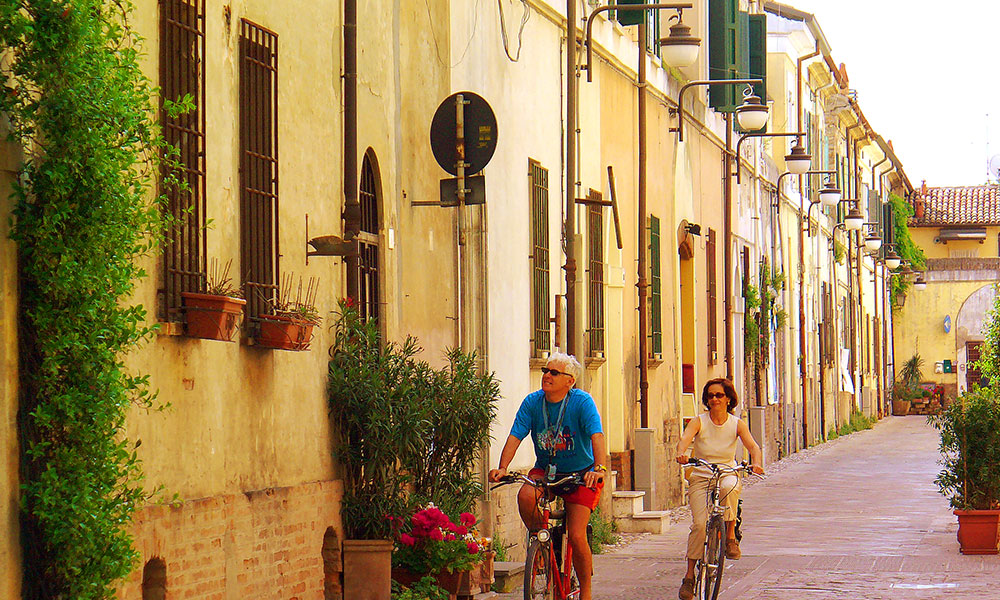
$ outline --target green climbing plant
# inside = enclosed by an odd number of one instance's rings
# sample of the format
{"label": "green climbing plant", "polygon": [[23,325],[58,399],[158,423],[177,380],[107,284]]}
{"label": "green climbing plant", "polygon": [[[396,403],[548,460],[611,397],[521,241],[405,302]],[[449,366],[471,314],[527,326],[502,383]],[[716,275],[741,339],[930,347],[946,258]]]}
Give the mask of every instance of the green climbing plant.
{"label": "green climbing plant", "polygon": [[128,25],[133,6],[126,0],[5,0],[0,3],[0,39],[5,55],[0,102],[11,140],[21,148],[22,161],[13,193],[12,238],[18,246],[20,364],[19,432],[21,444],[22,520],[24,598],[112,599],[117,581],[133,570],[138,556],[129,532],[133,512],[148,499],[136,450],[140,442],[125,438],[125,416],[132,405],[153,406],[147,376],[130,372],[122,358],[151,334],[144,308],[131,301],[137,280],[146,275],[136,261],[153,247],[161,222],[159,207],[149,192],[161,148],[153,110],[153,89],[140,70],[140,39]]}
{"label": "green climbing plant", "polygon": [[[890,194],[889,200],[892,207],[894,222],[893,240],[897,254],[905,261],[909,262],[913,270],[926,270],[926,258],[922,249],[914,243],[909,233],[907,222],[914,213],[913,209],[906,200],[894,194]],[[890,304],[895,309],[900,307],[899,300],[911,288],[911,283],[901,276],[893,276],[890,281]]]}
{"label": "green climbing plant", "polygon": [[983,328],[984,341],[980,347],[980,358],[975,363],[975,367],[980,373],[982,378],[989,382],[990,387],[1000,390],[1000,284],[994,284],[995,295],[993,299],[991,308],[986,312]]}
{"label": "green climbing plant", "polygon": [[758,368],[767,367],[771,340],[770,332],[772,321],[776,329],[781,329],[787,321],[787,312],[777,304],[777,299],[784,285],[785,277],[783,273],[772,273],[768,262],[762,261],[759,270],[759,288],[749,283],[744,286],[744,297],[746,302],[745,315],[745,357],[748,363],[753,364]]}

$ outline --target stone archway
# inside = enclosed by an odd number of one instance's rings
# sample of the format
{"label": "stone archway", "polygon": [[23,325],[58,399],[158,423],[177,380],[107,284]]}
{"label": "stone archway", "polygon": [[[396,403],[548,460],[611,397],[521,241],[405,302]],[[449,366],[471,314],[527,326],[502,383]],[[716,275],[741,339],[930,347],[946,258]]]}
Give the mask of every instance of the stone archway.
{"label": "stone archway", "polygon": [[968,389],[968,381],[967,377],[970,349],[983,341],[983,329],[986,313],[992,306],[997,292],[994,283],[988,283],[971,294],[963,303],[955,320],[955,333],[958,391],[960,393]]}

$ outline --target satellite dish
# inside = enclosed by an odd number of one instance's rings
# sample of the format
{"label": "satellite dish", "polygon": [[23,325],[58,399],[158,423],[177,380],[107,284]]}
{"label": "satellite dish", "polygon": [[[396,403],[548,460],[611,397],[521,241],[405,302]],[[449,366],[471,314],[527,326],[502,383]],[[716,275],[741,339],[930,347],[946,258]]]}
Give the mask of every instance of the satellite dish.
{"label": "satellite dish", "polygon": [[1000,182],[1000,154],[991,157],[988,161],[988,182],[993,183]]}

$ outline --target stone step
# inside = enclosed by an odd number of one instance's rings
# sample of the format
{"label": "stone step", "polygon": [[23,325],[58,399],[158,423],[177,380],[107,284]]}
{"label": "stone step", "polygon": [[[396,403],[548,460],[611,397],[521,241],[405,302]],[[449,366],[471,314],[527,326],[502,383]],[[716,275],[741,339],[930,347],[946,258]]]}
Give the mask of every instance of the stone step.
{"label": "stone step", "polygon": [[494,589],[501,593],[509,593],[513,591],[523,584],[524,562],[500,562],[494,561]]}
{"label": "stone step", "polygon": [[612,514],[614,518],[623,518],[631,516],[644,510],[644,499],[645,492],[641,491],[632,491],[622,490],[613,492],[612,497]]}
{"label": "stone step", "polygon": [[615,517],[614,521],[618,526],[618,530],[625,533],[641,533],[662,534],[669,530],[670,526],[670,513],[667,511],[640,511],[628,517]]}

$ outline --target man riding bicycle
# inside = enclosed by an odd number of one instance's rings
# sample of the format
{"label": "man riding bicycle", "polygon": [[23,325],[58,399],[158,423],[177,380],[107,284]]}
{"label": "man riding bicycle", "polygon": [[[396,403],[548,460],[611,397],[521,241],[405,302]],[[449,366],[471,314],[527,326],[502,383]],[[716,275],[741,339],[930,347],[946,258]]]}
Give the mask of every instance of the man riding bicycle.
{"label": "man riding bicycle", "polygon": [[[573,556],[573,566],[580,583],[580,600],[591,600],[592,557],[585,530],[591,513],[598,504],[606,469],[606,446],[600,416],[593,398],[587,393],[574,387],[582,366],[573,356],[554,352],[542,370],[541,389],[528,395],[522,402],[500,457],[499,468],[489,472],[489,481],[497,482],[507,474],[507,467],[513,459],[522,440],[530,433],[535,449],[536,463],[527,475],[537,481],[552,473],[580,473],[585,484],[558,494],[564,500],[566,511],[566,529]],[[538,505],[541,490],[525,483],[518,492],[518,505],[522,520],[530,532],[538,531],[541,520]]]}

